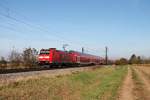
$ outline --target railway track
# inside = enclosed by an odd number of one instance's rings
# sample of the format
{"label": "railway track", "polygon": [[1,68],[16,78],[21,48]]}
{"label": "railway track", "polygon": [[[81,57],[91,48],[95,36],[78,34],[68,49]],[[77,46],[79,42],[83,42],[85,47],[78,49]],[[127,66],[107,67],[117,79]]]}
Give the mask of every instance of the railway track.
{"label": "railway track", "polygon": [[12,69],[10,73],[9,74],[7,70],[6,72],[8,73],[1,72],[0,77],[0,82],[1,84],[5,83],[4,84],[18,81],[19,80],[23,80],[35,77],[46,76],[51,77],[63,75],[67,75],[73,73],[84,71],[85,71],[99,67],[101,66],[96,65],[98,66],[94,66],[78,67],[72,67],[74,68],[70,67],[68,68],[69,67],[65,68],[47,68],[35,69],[37,70],[33,69],[28,69],[18,70],[20,71],[16,70],[13,70],[13,73],[12,71]]}
{"label": "railway track", "polygon": [[[72,66],[60,66],[62,67],[55,66],[50,68],[49,66],[36,66],[38,67],[28,68],[24,68],[10,69],[0,69],[0,74],[4,74],[15,73],[25,72],[36,71],[49,70],[62,69],[71,68],[75,68]],[[76,67],[77,67],[77,66],[76,65]],[[84,66],[83,65],[83,67],[84,67]]]}
{"label": "railway track", "polygon": [[0,69],[0,74],[5,74],[12,73],[16,73],[25,72],[36,71],[49,70],[55,69],[53,68],[44,68],[40,67],[42,68],[38,67],[36,68],[27,68],[13,69]]}

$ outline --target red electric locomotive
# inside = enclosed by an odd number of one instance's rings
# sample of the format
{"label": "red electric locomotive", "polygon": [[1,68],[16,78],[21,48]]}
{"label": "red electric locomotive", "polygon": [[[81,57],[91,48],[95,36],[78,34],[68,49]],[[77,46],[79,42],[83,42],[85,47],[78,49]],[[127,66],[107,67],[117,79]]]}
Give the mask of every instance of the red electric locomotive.
{"label": "red electric locomotive", "polygon": [[78,52],[74,51],[66,51],[56,50],[56,48],[52,48],[48,49],[41,49],[40,52],[38,59],[40,65],[48,65],[53,66],[53,65],[57,66],[58,64],[58,66],[63,65],[83,65],[98,64],[102,64],[104,63],[104,59],[100,57],[91,55]]}

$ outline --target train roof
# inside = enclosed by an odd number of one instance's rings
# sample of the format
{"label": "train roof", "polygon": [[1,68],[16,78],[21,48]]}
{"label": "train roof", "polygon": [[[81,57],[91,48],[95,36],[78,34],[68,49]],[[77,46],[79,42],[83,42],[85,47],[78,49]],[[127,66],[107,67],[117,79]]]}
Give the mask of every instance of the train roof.
{"label": "train roof", "polygon": [[101,57],[99,56],[89,54],[76,51],[72,50],[68,51],[71,53],[77,53],[83,55],[93,56],[96,57]]}
{"label": "train roof", "polygon": [[55,48],[50,48],[48,49],[40,49],[42,50],[46,50],[55,49],[57,51],[64,52],[73,53],[77,53],[81,55],[85,55],[90,56],[102,58],[102,57],[94,55],[89,54],[76,51],[72,50],[68,51],[58,50]]}

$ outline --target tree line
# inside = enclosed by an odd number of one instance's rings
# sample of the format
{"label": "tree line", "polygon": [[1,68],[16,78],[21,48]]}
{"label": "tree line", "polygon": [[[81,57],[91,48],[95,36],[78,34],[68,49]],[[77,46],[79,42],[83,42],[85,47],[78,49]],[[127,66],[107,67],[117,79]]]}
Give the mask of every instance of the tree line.
{"label": "tree line", "polygon": [[[20,53],[16,51],[18,50],[12,50],[9,55],[8,58],[9,59],[6,59],[3,57],[0,58],[0,67],[1,69],[10,68],[25,68],[34,67],[38,65],[37,56],[38,58],[38,53],[37,49],[33,48],[32,48],[28,47],[30,48],[26,48]],[[145,58],[140,56],[136,56],[134,53],[129,59],[123,58],[121,58],[112,62],[108,63],[111,64],[121,65],[134,64],[150,64],[150,58]]]}
{"label": "tree line", "polygon": [[34,48],[32,48],[28,47],[30,48],[26,48],[20,53],[16,51],[18,50],[12,50],[9,55],[8,58],[9,59],[6,59],[3,57],[0,58],[0,68],[19,68],[24,67],[22,68],[27,67],[33,67],[37,65],[37,59],[38,51]]}
{"label": "tree line", "polygon": [[123,58],[121,58],[115,61],[116,66],[117,65],[121,65],[134,64],[150,64],[150,58],[140,57],[142,56],[137,56],[134,54],[132,55],[131,56],[129,59]]}

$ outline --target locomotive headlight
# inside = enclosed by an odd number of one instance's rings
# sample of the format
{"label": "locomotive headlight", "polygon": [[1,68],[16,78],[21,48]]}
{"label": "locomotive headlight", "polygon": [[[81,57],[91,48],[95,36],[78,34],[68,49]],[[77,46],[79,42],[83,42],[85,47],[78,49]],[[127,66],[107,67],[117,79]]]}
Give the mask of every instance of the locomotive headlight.
{"label": "locomotive headlight", "polygon": [[39,56],[38,58],[43,58],[43,56]]}
{"label": "locomotive headlight", "polygon": [[45,56],[44,58],[49,58],[49,56]]}

